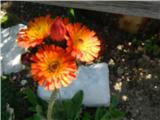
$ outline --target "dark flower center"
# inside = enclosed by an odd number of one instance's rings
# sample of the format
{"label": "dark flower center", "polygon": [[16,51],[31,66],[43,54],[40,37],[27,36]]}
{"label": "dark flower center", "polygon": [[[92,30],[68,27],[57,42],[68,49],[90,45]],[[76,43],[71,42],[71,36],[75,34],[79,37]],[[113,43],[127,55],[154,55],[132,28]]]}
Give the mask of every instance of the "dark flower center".
{"label": "dark flower center", "polygon": [[55,72],[57,69],[59,65],[59,63],[58,62],[54,62],[48,65],[50,66],[48,68],[50,72]]}

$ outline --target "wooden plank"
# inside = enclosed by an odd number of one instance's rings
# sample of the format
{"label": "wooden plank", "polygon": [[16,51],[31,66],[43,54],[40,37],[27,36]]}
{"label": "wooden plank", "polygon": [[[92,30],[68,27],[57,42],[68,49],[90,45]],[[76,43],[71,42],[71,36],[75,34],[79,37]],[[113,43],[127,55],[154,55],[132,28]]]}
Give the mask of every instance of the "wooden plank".
{"label": "wooden plank", "polygon": [[67,7],[77,8],[91,10],[106,12],[112,13],[123,14],[137,16],[147,17],[151,18],[160,19],[160,1],[138,1],[140,2],[134,1],[111,1],[113,2],[109,1],[69,1],[71,2],[63,1],[37,1],[35,2],[42,3],[52,5]]}

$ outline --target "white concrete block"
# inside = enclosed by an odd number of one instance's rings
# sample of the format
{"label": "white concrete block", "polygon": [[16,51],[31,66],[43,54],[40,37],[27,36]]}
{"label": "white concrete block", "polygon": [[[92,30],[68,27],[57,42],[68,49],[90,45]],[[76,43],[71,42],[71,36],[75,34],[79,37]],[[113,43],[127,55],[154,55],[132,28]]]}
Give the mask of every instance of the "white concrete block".
{"label": "white concrete block", "polygon": [[[69,99],[78,91],[82,89],[84,93],[84,97],[83,104],[87,106],[105,106],[109,105],[110,101],[109,79],[109,74],[108,65],[105,63],[97,63],[99,64],[95,64],[88,66],[80,66],[77,72],[77,77],[75,81],[73,81],[71,85],[65,88],[61,88],[60,90],[60,94],[62,99]],[[20,28],[24,27],[24,25],[20,24],[17,25],[9,28],[3,29],[1,31],[1,42],[0,46],[1,50],[1,54],[0,58],[1,62],[1,72],[4,73],[18,72],[18,71],[22,70],[23,67],[20,61],[20,55],[26,51],[24,49],[17,46],[16,37],[17,39],[17,34]],[[41,98],[47,101],[51,94],[51,90],[50,92],[46,91],[41,87],[39,85],[38,89],[38,93]]]}
{"label": "white concrete block", "polygon": [[0,45],[1,53],[0,57],[1,63],[1,72],[6,74],[9,73],[14,72],[18,72],[18,71],[22,70],[22,65],[20,61],[21,55],[24,51],[24,49],[17,46],[16,37],[17,39],[17,34],[20,28],[21,28],[25,25],[19,24],[18,25],[4,29],[1,29],[1,41]]}
{"label": "white concrete block", "polygon": [[[110,98],[109,79],[109,74],[108,65],[105,63],[99,63],[88,66],[80,66],[77,73],[77,77],[76,80],[73,81],[72,84],[65,88],[61,88],[60,91],[60,95],[62,99],[68,99],[72,98],[75,93],[80,90],[83,90],[84,94],[84,98],[83,103],[85,106],[108,106],[110,102]],[[44,100],[48,101],[51,94],[51,91],[46,91],[43,87],[39,86],[37,91],[39,96]]]}

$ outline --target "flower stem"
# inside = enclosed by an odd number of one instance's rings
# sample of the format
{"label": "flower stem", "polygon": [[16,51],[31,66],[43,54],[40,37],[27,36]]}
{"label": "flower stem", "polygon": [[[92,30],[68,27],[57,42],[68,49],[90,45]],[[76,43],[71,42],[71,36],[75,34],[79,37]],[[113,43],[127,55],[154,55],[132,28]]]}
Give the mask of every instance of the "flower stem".
{"label": "flower stem", "polygon": [[57,90],[53,91],[50,97],[48,107],[47,116],[47,120],[54,120],[54,118],[52,118],[53,108],[54,105],[57,97],[58,95],[58,91],[60,90],[55,89]]}

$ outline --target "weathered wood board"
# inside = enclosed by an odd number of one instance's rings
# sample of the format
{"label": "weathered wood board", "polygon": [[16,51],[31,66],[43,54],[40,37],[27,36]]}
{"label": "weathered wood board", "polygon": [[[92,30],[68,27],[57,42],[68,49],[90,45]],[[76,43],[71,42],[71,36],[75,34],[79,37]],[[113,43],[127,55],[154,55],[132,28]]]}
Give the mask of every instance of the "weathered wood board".
{"label": "weathered wood board", "polygon": [[35,2],[42,3],[52,5],[67,7],[78,8],[84,9],[91,10],[99,11],[112,13],[123,14],[137,16],[147,17],[151,18],[160,19],[160,1],[122,1],[124,2],[120,1],[69,1],[37,1]]}

